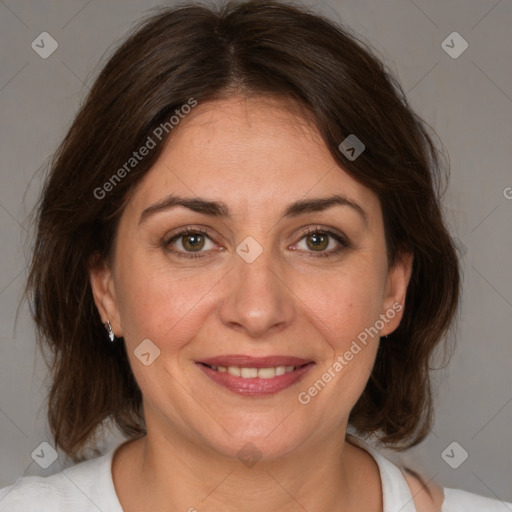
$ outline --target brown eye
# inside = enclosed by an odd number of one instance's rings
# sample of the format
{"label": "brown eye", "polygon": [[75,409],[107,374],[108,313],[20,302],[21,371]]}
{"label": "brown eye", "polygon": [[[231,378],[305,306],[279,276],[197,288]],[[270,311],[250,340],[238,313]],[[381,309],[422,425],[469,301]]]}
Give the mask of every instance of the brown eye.
{"label": "brown eye", "polygon": [[182,244],[183,248],[187,251],[193,252],[197,250],[201,250],[204,246],[205,242],[204,235],[197,233],[195,234],[191,234],[180,237],[182,240]]}
{"label": "brown eye", "polygon": [[207,232],[200,229],[195,229],[187,228],[177,233],[169,239],[165,240],[162,245],[164,249],[179,256],[188,257],[199,257],[206,256],[206,253],[215,248],[215,244],[207,233]]}
{"label": "brown eye", "polygon": [[351,246],[344,234],[340,232],[325,228],[317,227],[313,227],[302,233],[302,237],[296,247],[302,252],[308,253],[315,257],[328,257],[335,256]]}
{"label": "brown eye", "polygon": [[323,251],[328,247],[329,243],[329,236],[321,232],[317,232],[310,235],[307,235],[306,239],[308,248],[313,251]]}

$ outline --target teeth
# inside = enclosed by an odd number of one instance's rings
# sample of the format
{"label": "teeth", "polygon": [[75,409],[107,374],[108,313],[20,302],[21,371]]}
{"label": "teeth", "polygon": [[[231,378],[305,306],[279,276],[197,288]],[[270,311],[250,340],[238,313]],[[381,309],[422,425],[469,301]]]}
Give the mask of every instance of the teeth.
{"label": "teeth", "polygon": [[277,373],[275,368],[270,367],[272,368],[261,368],[257,370],[257,374],[258,378],[267,379],[275,377]]}
{"label": "teeth", "polygon": [[258,369],[256,368],[240,368],[240,376],[243,378],[256,378],[258,375]]}
{"label": "teeth", "polygon": [[226,372],[233,376],[245,378],[253,378],[270,379],[294,371],[295,366],[282,366],[263,368],[255,368],[232,366],[211,366],[212,369],[222,373]]}
{"label": "teeth", "polygon": [[227,366],[227,372],[231,375],[239,377],[241,376],[241,371],[240,367],[233,366],[229,366],[228,368]]}

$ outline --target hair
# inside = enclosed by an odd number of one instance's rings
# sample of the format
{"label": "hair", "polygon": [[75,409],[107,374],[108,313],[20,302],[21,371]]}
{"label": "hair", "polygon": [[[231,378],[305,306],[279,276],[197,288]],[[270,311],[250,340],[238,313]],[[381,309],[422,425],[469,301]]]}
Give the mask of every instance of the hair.
{"label": "hair", "polygon": [[[193,100],[200,104],[234,96],[275,98],[302,106],[340,167],[378,196],[383,214],[388,266],[396,264],[404,253],[413,253],[414,261],[402,320],[398,328],[380,343],[373,371],[364,390],[350,414],[348,423],[364,434],[375,434],[380,442],[400,450],[413,446],[425,438],[432,424],[433,402],[429,370],[436,348],[453,325],[459,299],[460,270],[455,247],[441,215],[443,161],[428,127],[411,109],[399,84],[369,46],[340,25],[302,7],[271,0],[224,3],[216,8],[191,3],[152,12],[116,50],[103,67],[50,164],[35,214],[35,238],[26,291],[37,328],[37,341],[49,366],[51,381],[47,401],[49,425],[56,445],[76,462],[81,451],[94,441],[103,422],[112,421],[129,439],[146,435],[141,392],[132,374],[124,342],[110,344],[93,299],[90,281],[91,262],[110,261],[119,219],[136,186],[153,166],[172,133],[168,121],[175,111]],[[164,133],[154,149],[127,169],[134,151],[143,146],[159,126]],[[366,146],[359,158],[349,159],[338,147],[352,133]]]}

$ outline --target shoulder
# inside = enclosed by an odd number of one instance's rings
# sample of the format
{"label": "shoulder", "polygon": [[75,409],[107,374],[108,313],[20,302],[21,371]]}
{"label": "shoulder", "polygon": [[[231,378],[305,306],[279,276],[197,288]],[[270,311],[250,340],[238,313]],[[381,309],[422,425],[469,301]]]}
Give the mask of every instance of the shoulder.
{"label": "shoulder", "polygon": [[73,490],[71,481],[65,477],[64,473],[60,473],[47,477],[41,477],[31,476],[19,478],[13,485],[0,490],[0,510],[7,512],[28,512],[32,511],[47,512],[64,512],[68,506],[70,511],[74,505],[79,503],[81,497],[77,494],[79,491],[75,486]]}
{"label": "shoulder", "polygon": [[110,475],[110,453],[100,457],[82,462],[49,476],[28,476],[19,478],[13,485],[0,489],[0,511],[5,512],[70,512],[82,512],[97,511],[100,504],[108,504],[107,510],[118,511]]}
{"label": "shoulder", "polygon": [[417,512],[443,512],[444,495],[443,488],[432,482],[425,482],[423,478],[413,471],[405,467],[403,473],[411,492]]}
{"label": "shoulder", "polygon": [[499,499],[495,499],[486,497],[458,489],[445,488],[445,503],[443,507],[443,512],[504,512],[512,510],[512,502],[506,502]]}
{"label": "shoulder", "polygon": [[404,476],[410,488],[411,492],[417,512],[503,512],[506,510],[512,510],[512,503],[505,502],[498,499],[493,499],[458,489],[444,488],[432,482],[428,483],[416,473],[404,467]]}

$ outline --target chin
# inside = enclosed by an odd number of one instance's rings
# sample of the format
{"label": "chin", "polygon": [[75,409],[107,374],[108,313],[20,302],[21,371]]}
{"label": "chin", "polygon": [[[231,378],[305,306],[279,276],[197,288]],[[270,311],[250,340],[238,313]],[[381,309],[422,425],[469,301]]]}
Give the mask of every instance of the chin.
{"label": "chin", "polygon": [[256,414],[252,416],[245,414],[243,418],[239,418],[225,423],[214,430],[210,429],[202,435],[204,441],[213,450],[225,457],[240,459],[244,464],[246,460],[273,460],[288,456],[306,442],[309,437],[307,430],[296,421],[292,425],[286,424],[285,415],[276,415],[262,419],[261,415]]}

